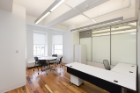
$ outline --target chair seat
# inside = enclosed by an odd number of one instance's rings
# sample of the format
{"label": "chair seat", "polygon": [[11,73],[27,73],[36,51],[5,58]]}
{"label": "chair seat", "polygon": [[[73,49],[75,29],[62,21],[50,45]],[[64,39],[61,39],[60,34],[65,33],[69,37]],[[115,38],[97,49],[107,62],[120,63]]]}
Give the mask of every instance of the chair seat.
{"label": "chair seat", "polygon": [[55,60],[55,63],[59,63],[58,59],[56,62]]}

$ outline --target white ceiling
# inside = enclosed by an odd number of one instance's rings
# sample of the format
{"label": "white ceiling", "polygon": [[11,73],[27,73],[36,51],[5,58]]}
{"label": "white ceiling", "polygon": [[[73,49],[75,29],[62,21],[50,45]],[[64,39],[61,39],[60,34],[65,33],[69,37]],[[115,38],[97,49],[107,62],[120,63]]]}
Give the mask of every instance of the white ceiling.
{"label": "white ceiling", "polygon": [[[46,18],[48,18],[46,23],[45,26],[47,27],[51,27],[65,21],[69,19],[78,15],[79,15],[79,12],[78,12],[71,8],[72,6],[68,3],[67,2],[68,6],[66,6],[70,8],[70,10],[64,13],[52,20],[51,21],[50,19],[52,19],[52,15],[50,15]],[[86,11],[92,8],[104,3],[110,0],[84,0],[84,1],[80,3],[76,6],[73,8],[75,8],[82,12]],[[87,4],[92,4],[91,3],[93,4],[89,6],[91,7],[87,8],[86,7]],[[74,22],[77,20],[73,20]],[[85,18],[80,19],[82,20]],[[61,23],[64,24],[66,23]],[[74,25],[76,24],[71,24]],[[60,9],[59,11],[61,11]],[[48,23],[48,19],[49,21]],[[68,24],[70,24],[69,22]],[[57,9],[58,11],[58,8]]]}
{"label": "white ceiling", "polygon": [[[84,12],[84,14],[90,18],[92,18],[96,17],[100,15],[102,15],[115,10],[122,8],[128,5],[128,0],[111,0],[107,2],[91,9],[87,11]],[[87,22],[92,21],[90,22],[95,23],[93,21],[89,19],[82,15],[78,15],[78,16],[72,18],[66,21],[62,22],[62,24],[71,25],[72,24],[77,25]],[[97,22],[99,21],[95,19]]]}
{"label": "white ceiling", "polygon": [[26,11],[27,15],[28,15],[36,17],[40,16],[55,0],[14,0],[12,1],[16,4],[18,4],[25,7],[26,9]]}
{"label": "white ceiling", "polygon": [[[82,5],[82,3],[86,1],[91,1],[89,0],[67,0],[56,9],[48,16],[46,18],[44,21],[44,25],[47,27],[46,23],[47,25],[48,23],[48,27],[51,27],[58,24],[71,25],[79,25],[90,21],[91,23],[95,23],[93,22],[89,19],[82,15],[81,15],[77,12],[71,8],[64,4],[66,3],[72,7],[77,7],[78,5]],[[93,18],[103,14],[107,13],[111,11],[115,11],[114,10],[122,8],[128,5],[128,0],[110,0],[100,5],[96,6],[97,3],[95,3],[94,8],[88,10],[88,9],[84,12],[82,12],[90,18]],[[38,17],[56,0],[13,0],[13,2],[20,5],[25,7],[26,9],[26,11],[27,15],[31,16]],[[67,11],[71,11],[77,15],[73,17],[73,16],[68,18],[66,17],[64,20],[63,17],[65,16],[68,16],[72,14],[68,14],[66,15],[65,14],[69,12]],[[83,8],[81,7],[85,8],[85,5],[79,7]],[[136,0],[131,0],[131,2],[135,1]],[[100,1],[104,1],[106,0],[102,0]],[[60,22],[55,22],[58,21]],[[96,0],[92,0],[94,1]],[[64,15],[64,16],[61,16],[63,15]]]}
{"label": "white ceiling", "polygon": [[13,0],[0,0],[0,9],[1,9],[12,12],[12,10]]}
{"label": "white ceiling", "polygon": [[[18,4],[25,7],[26,9],[27,16],[28,15],[36,17],[40,16],[55,0],[14,0],[12,1],[16,4]],[[57,13],[59,15],[63,14],[65,12],[70,10],[70,8],[68,8],[65,4],[61,4],[56,10],[55,8],[55,13]],[[63,3],[67,3],[73,7],[77,6],[79,4],[84,1],[86,0],[67,0]],[[52,11],[51,15],[53,13]]]}

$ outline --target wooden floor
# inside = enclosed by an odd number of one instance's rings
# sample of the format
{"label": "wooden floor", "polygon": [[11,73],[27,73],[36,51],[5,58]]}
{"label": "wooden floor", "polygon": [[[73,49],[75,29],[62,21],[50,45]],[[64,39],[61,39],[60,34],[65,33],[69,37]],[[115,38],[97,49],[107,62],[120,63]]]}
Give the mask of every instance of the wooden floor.
{"label": "wooden floor", "polygon": [[[33,69],[27,69],[26,76],[26,85],[17,89],[7,92],[5,93],[110,93],[108,92],[107,91],[100,88],[92,84],[85,81],[82,85],[78,87],[74,85],[69,82],[70,80],[70,76],[67,72],[67,68],[63,66],[61,69],[59,65],[58,65],[55,70],[49,71],[51,70],[49,70],[42,72],[40,71],[38,76],[38,71],[36,67],[34,72]],[[129,92],[127,93],[135,93],[133,92],[127,91]],[[47,76],[46,74],[47,71]]]}

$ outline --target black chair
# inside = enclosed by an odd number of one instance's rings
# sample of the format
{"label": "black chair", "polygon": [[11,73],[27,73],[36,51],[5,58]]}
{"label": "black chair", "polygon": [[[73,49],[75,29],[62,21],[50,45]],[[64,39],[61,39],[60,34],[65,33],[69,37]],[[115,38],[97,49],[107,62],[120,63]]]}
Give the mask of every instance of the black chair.
{"label": "black chair", "polygon": [[110,64],[109,64],[108,60],[103,60],[104,66],[107,70],[111,70]]}
{"label": "black chair", "polygon": [[[47,64],[45,60],[40,60],[42,61],[38,60],[38,57],[34,57],[35,61],[35,66],[33,66],[38,68],[38,75],[39,73],[39,68],[41,65],[41,69],[43,72],[42,67],[43,65],[45,69],[45,65],[46,66],[50,65],[48,63]],[[47,74],[47,73],[46,72],[46,74]]]}
{"label": "black chair", "polygon": [[63,66],[61,63],[62,63],[62,58],[64,57],[61,57],[60,60],[55,61],[55,62],[57,65],[60,64],[60,69],[62,65]]}
{"label": "black chair", "polygon": [[[57,60],[55,59],[53,60],[51,60],[50,63],[51,64],[55,62]],[[52,57],[57,57],[57,54],[53,54]]]}

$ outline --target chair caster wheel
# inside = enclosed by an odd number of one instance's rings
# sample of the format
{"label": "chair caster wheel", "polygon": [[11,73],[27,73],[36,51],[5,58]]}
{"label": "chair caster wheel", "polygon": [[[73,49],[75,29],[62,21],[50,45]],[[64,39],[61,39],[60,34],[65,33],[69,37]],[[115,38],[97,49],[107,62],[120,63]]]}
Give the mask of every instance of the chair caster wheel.
{"label": "chair caster wheel", "polygon": [[38,74],[39,76],[39,73]]}

